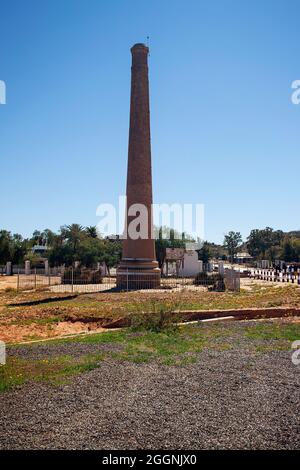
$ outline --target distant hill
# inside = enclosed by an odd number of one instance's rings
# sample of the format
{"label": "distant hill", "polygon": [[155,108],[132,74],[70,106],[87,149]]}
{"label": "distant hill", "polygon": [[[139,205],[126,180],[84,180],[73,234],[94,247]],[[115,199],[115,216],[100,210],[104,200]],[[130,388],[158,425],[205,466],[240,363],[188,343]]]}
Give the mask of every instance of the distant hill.
{"label": "distant hill", "polygon": [[297,231],[291,231],[287,233],[289,236],[296,238],[300,238],[300,230],[295,230]]}

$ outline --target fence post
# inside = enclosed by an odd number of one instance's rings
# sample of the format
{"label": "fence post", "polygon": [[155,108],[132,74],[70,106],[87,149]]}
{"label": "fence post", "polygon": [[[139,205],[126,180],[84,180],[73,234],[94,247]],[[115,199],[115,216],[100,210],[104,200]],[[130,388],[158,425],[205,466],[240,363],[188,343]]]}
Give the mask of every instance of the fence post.
{"label": "fence post", "polygon": [[126,279],[127,289],[127,293],[128,291],[128,286],[129,288],[128,283],[128,267],[127,270]]}
{"label": "fence post", "polygon": [[72,289],[71,287],[72,294],[74,290],[74,270],[72,265],[71,274]]}
{"label": "fence post", "polygon": [[240,272],[238,272],[236,276],[237,276],[237,291],[240,292]]}
{"label": "fence post", "polygon": [[10,261],[6,263],[6,274],[7,276],[11,276],[13,274],[12,271],[12,262]]}
{"label": "fence post", "polygon": [[31,261],[27,260],[25,262],[25,275],[31,275],[31,271],[30,262]]}
{"label": "fence post", "polygon": [[20,284],[20,277],[19,270],[18,268],[17,281],[17,290],[19,290]]}
{"label": "fence post", "polygon": [[51,284],[50,269],[51,268],[48,268],[48,285],[50,288]]}
{"label": "fence post", "polygon": [[35,291],[37,287],[37,272],[35,267]]}
{"label": "fence post", "polygon": [[48,275],[49,273],[49,263],[48,259],[44,261],[44,269],[45,275]]}

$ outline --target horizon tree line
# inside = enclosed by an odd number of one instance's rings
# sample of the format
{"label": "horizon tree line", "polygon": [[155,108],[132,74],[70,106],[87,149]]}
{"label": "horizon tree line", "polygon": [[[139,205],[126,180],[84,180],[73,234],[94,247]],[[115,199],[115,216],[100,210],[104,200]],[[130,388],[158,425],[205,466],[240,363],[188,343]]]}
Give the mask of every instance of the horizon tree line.
{"label": "horizon tree line", "polygon": [[[51,266],[57,266],[62,265],[71,266],[77,261],[87,267],[92,267],[98,262],[105,262],[108,268],[115,267],[121,259],[122,247],[122,241],[116,236],[103,238],[99,236],[95,226],[84,227],[80,224],[62,225],[57,233],[49,229],[41,231],[35,230],[30,238],[24,238],[19,234],[13,234],[7,230],[0,230],[0,265],[4,265],[7,261],[11,261],[15,265],[21,265],[26,260],[30,260],[36,266],[43,258],[47,258]],[[265,229],[253,229],[244,242],[240,232],[231,231],[225,234],[223,245],[205,241],[198,251],[198,256],[205,264],[212,258],[234,261],[239,251],[247,251],[256,260],[266,259],[272,262],[278,259],[288,262],[295,262],[300,261],[300,231],[286,233],[281,230],[275,230],[267,226]],[[165,260],[166,248],[184,248],[187,242],[194,241],[188,234],[178,234],[175,230],[160,226],[157,230],[156,247],[156,254],[159,266],[163,266]],[[35,245],[47,247],[47,251],[42,255],[32,252]],[[169,238],[165,238],[164,233],[168,229]]]}

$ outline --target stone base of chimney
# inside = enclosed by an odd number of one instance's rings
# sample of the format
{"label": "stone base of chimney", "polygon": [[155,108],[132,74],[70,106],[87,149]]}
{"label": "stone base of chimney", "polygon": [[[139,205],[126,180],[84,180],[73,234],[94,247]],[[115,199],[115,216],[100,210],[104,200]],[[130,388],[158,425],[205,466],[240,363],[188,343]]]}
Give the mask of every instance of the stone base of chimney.
{"label": "stone base of chimney", "polygon": [[158,266],[158,261],[142,258],[137,259],[131,258],[123,258],[117,270],[117,288],[121,290],[130,290],[151,289],[160,288],[161,272]]}

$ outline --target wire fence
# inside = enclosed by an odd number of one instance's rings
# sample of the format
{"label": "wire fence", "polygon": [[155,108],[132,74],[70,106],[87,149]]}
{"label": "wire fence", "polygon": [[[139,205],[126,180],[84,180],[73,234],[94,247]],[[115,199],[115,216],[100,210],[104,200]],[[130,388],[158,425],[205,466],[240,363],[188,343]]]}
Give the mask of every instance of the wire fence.
{"label": "wire fence", "polygon": [[117,281],[117,276],[108,274],[103,275],[100,270],[71,268],[65,269],[50,268],[46,271],[41,269],[31,269],[28,273],[20,272],[17,273],[17,290],[45,289],[50,291],[63,293],[74,292],[80,293],[113,291],[148,290],[181,290],[186,289],[195,290],[232,291],[240,291],[240,275],[238,271],[230,270],[226,270],[224,274],[200,272],[195,276],[182,276],[178,275],[164,276],[153,285],[153,276],[140,272],[125,272],[121,285]]}

